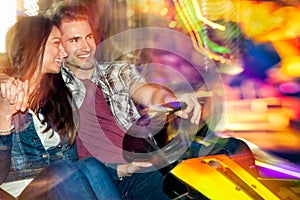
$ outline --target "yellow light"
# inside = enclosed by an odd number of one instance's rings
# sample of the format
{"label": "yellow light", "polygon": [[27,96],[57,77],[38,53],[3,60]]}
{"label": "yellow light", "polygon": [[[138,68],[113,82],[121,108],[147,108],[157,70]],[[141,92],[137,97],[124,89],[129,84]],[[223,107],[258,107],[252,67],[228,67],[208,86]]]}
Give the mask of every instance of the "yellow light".
{"label": "yellow light", "polygon": [[281,65],[282,71],[285,74],[291,77],[300,77],[300,56],[292,56],[290,57],[289,57],[282,59]]}
{"label": "yellow light", "polygon": [[163,8],[160,13],[163,17],[164,16],[167,15],[168,11],[168,8]]}
{"label": "yellow light", "polygon": [[213,22],[204,17],[201,13],[201,10],[199,5],[197,1],[196,0],[192,0],[193,8],[194,6],[195,12],[196,14],[198,19],[200,20],[214,29],[218,29],[222,31],[226,30],[225,29],[225,26],[223,26],[219,24]]}
{"label": "yellow light", "polygon": [[133,16],[135,12],[134,11],[134,10],[129,8],[126,13],[126,15],[128,18]]}
{"label": "yellow light", "polygon": [[0,52],[3,53],[5,52],[5,39],[7,30],[15,23],[16,19],[16,1],[8,0],[4,0],[6,1],[2,1],[2,3],[0,7],[0,18],[2,19],[0,25]]}
{"label": "yellow light", "polygon": [[244,71],[243,67],[241,67],[241,65],[237,63],[233,63],[227,62],[223,60],[221,60],[219,66],[219,71],[224,74],[232,75],[233,76],[239,74]]}
{"label": "yellow light", "polygon": [[145,13],[149,12],[150,8],[148,5],[145,5],[143,9],[143,13]]}
{"label": "yellow light", "polygon": [[135,27],[136,26],[136,22],[132,20],[128,20],[127,25],[130,27]]}
{"label": "yellow light", "polygon": [[178,23],[175,21],[171,21],[169,24],[169,28],[175,28],[176,27]]}

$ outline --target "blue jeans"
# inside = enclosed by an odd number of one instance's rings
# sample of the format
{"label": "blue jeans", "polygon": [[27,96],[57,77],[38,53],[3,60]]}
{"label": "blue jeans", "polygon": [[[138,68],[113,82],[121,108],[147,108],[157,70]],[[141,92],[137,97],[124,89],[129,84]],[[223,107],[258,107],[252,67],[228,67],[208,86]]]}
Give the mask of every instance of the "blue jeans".
{"label": "blue jeans", "polygon": [[31,200],[62,200],[60,199],[69,200],[99,200],[105,199],[116,200],[121,198],[115,186],[111,176],[104,165],[96,159],[92,158],[88,158],[73,162],[64,160],[58,161],[46,168],[27,186],[18,199]]}
{"label": "blue jeans", "polygon": [[118,189],[122,196],[122,200],[170,200],[170,199],[163,191],[163,176],[160,172],[156,170],[156,171],[141,173],[135,173],[128,177],[124,177],[121,181],[117,181],[115,182]]}

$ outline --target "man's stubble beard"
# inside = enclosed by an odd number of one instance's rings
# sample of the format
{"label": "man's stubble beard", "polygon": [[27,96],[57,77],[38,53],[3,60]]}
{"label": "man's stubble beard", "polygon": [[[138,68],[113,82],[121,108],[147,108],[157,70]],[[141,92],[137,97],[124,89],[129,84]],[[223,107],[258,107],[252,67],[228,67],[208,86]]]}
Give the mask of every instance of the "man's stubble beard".
{"label": "man's stubble beard", "polygon": [[82,70],[89,70],[93,68],[94,64],[94,60],[92,59],[84,60],[82,63],[81,59],[79,63],[77,60],[78,59],[66,59],[65,62],[67,67],[76,68]]}

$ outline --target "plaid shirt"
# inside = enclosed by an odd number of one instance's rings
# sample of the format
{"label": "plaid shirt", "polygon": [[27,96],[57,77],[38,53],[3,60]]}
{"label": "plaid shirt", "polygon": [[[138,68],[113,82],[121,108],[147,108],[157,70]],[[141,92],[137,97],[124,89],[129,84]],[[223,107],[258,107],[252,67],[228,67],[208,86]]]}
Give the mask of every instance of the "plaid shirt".
{"label": "plaid shirt", "polygon": [[[97,84],[101,89],[104,94],[106,100],[112,113],[120,125],[127,131],[135,120],[136,121],[140,116],[140,115],[133,101],[130,97],[129,90],[131,86],[138,82],[145,82],[144,78],[142,78],[136,69],[134,65],[127,63],[100,63],[94,62],[95,70],[91,78],[91,81]],[[74,76],[71,70],[66,67],[62,67],[62,72],[63,78],[66,83],[67,87],[71,90],[73,98],[75,99],[76,105],[80,108],[82,104],[86,94],[86,90],[82,82],[78,78]]]}

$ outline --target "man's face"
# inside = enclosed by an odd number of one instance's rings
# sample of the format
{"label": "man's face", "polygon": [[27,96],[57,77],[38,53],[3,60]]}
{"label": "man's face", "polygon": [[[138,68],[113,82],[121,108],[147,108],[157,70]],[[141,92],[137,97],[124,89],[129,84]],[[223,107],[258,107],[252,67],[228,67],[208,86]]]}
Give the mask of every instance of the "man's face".
{"label": "man's face", "polygon": [[81,69],[92,69],[94,61],[93,60],[96,48],[95,40],[92,32],[91,27],[88,21],[73,21],[71,22],[62,22],[60,29],[63,35],[62,36],[63,45],[65,49],[69,56],[65,59],[67,63]]}

